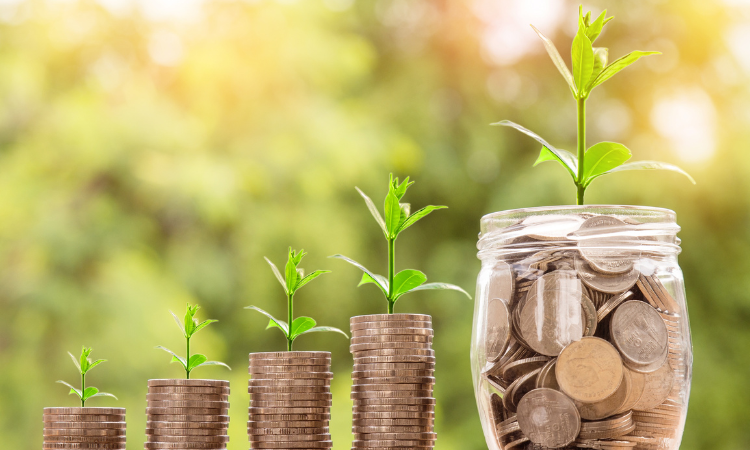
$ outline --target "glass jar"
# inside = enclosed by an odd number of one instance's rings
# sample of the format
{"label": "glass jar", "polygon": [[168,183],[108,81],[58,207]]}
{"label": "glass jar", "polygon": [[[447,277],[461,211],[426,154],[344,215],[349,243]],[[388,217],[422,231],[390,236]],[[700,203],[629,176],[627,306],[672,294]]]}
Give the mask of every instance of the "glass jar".
{"label": "glass jar", "polygon": [[682,273],[676,260],[680,250],[674,212],[665,209],[627,206],[571,206],[521,209],[490,214],[482,218],[478,245],[481,270],[478,277],[472,341],[471,360],[475,392],[485,437],[490,450],[554,448],[647,449],[678,449],[684,428],[691,380],[692,350]]}

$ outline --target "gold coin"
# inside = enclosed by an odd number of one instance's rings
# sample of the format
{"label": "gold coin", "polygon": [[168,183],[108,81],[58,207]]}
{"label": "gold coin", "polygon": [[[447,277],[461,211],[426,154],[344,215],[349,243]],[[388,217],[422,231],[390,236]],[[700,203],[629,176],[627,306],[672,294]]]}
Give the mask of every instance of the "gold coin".
{"label": "gold coin", "polygon": [[630,395],[631,389],[631,381],[630,372],[626,369],[623,373],[623,379],[617,391],[609,397],[601,401],[593,403],[587,403],[576,401],[574,402],[579,411],[581,418],[588,420],[600,420],[612,416],[622,408]]}
{"label": "gold coin", "polygon": [[353,371],[385,370],[434,370],[435,366],[434,363],[373,363],[367,364],[356,361],[353,367]]}
{"label": "gold coin", "polygon": [[152,386],[148,388],[148,393],[153,394],[171,394],[175,393],[182,394],[186,394],[190,393],[195,394],[221,394],[230,395],[230,389],[223,387],[204,387],[182,386]]}
{"label": "gold coin", "polygon": [[325,441],[299,442],[254,442],[251,446],[255,449],[315,449],[332,448],[333,445],[331,440],[327,440]]}
{"label": "gold coin", "polygon": [[362,404],[362,402],[356,401],[354,402],[353,411],[354,415],[360,414],[383,413],[407,413],[430,414],[434,416],[434,410],[435,404],[391,404]]}
{"label": "gold coin", "polygon": [[330,387],[331,381],[330,379],[294,379],[290,380],[278,379],[264,379],[254,378],[249,380],[248,386],[253,388],[268,387],[317,387],[321,388],[326,387]]}
{"label": "gold coin", "polygon": [[320,358],[331,359],[331,352],[302,351],[295,351],[293,352],[269,352],[249,353],[249,359],[289,359]]}
{"label": "gold coin", "polygon": [[400,329],[404,328],[409,329],[419,329],[432,330],[432,323],[428,321],[381,321],[379,322],[365,322],[351,323],[350,328],[352,333],[362,330]]}
{"label": "gold coin", "polygon": [[563,392],[575,400],[587,403],[594,403],[604,400],[616,392],[620,385],[623,377],[623,366],[619,354],[612,344],[602,339],[594,337],[585,337],[580,340],[572,343],[565,347],[558,358],[556,365],[556,378]]}
{"label": "gold coin", "polygon": [[354,420],[398,420],[425,420],[434,421],[434,412],[422,412],[400,411],[382,411],[380,412],[355,412],[353,416]]}
{"label": "gold coin", "polygon": [[223,429],[217,428],[152,428],[146,427],[146,435],[157,436],[222,436],[226,435],[226,428]]}
{"label": "gold coin", "polygon": [[434,350],[430,349],[409,348],[403,349],[393,348],[389,349],[380,349],[368,350],[352,352],[355,358],[366,357],[394,356],[421,356],[434,357]]}
{"label": "gold coin", "polygon": [[227,409],[230,405],[228,401],[191,401],[187,400],[183,401],[165,400],[148,400],[147,404],[150,407],[165,408],[202,408],[223,409]]}
{"label": "gold coin", "polygon": [[[418,419],[398,418],[384,419],[355,419],[353,421],[353,425],[357,427],[391,427],[391,426],[398,427],[402,426],[419,427],[425,427],[434,425],[434,418]],[[360,428],[359,428],[360,432],[365,432]]]}
{"label": "gold coin", "polygon": [[172,442],[181,443],[225,443],[229,442],[229,436],[225,435],[192,435],[182,436],[160,435],[147,435],[149,442],[161,442],[168,443]]}
{"label": "gold coin", "polygon": [[355,358],[355,363],[361,364],[384,363],[426,363],[433,364],[436,362],[436,358],[432,356],[406,355],[398,355],[396,356],[384,356],[362,357]]}
{"label": "gold coin", "polygon": [[370,405],[434,405],[436,400],[432,397],[406,397],[398,398],[394,397],[374,398],[364,398],[360,397],[355,399],[355,406]]}
{"label": "gold coin", "polygon": [[61,449],[59,450],[84,449],[112,450],[119,449],[126,449],[126,443],[113,443],[109,444],[97,443],[80,443],[64,442],[66,443],[58,442],[43,442],[43,450],[54,450]]}
{"label": "gold coin", "polygon": [[352,392],[377,391],[400,391],[423,390],[431,390],[435,386],[431,383],[421,384],[365,384],[357,383],[352,386]]}
{"label": "gold coin", "polygon": [[330,369],[330,365],[305,365],[301,366],[291,365],[266,365],[262,366],[250,366],[249,371],[250,375],[270,373],[285,373],[283,374],[301,372],[307,373],[312,372],[322,373],[320,372],[328,372]]}
{"label": "gold coin", "polygon": [[80,428],[45,428],[43,432],[45,436],[123,436],[125,433],[125,428],[115,429],[102,429]]}
{"label": "gold coin", "polygon": [[379,370],[357,371],[352,371],[352,379],[368,378],[389,377],[430,377],[434,374],[434,370],[413,370]]}
{"label": "gold coin", "polygon": [[68,421],[73,422],[120,422],[125,420],[125,415],[79,415],[43,414],[43,422],[64,422]]}
{"label": "gold coin", "polygon": [[229,416],[227,415],[210,414],[200,415],[162,414],[152,414],[147,415],[147,420],[151,421],[196,422],[215,422],[220,423],[229,422]]}
{"label": "gold coin", "polygon": [[144,448],[148,450],[153,449],[175,449],[184,450],[188,449],[190,450],[213,449],[222,449],[226,447],[225,445],[219,443],[199,442],[144,442]]}
{"label": "gold coin", "polygon": [[430,328],[397,327],[398,328],[372,328],[356,330],[352,330],[352,337],[368,337],[391,336],[421,336],[430,337],[434,336],[434,331]]}
{"label": "gold coin", "polygon": [[146,413],[152,415],[224,415],[228,413],[229,408],[219,408],[179,407],[146,407]]}
{"label": "gold coin", "polygon": [[252,380],[290,380],[313,379],[322,379],[329,380],[333,378],[333,372],[273,372],[275,373],[252,374]]}
{"label": "gold coin", "polygon": [[429,376],[417,377],[419,376],[401,376],[399,377],[382,377],[360,378],[356,378],[356,384],[366,385],[367,384],[386,384],[390,385],[403,384],[435,384],[435,377]]}
{"label": "gold coin", "polygon": [[401,449],[405,448],[416,449],[429,449],[433,448],[435,444],[434,440],[429,440],[425,441],[419,440],[383,440],[367,439],[365,440],[355,439],[352,444],[354,449],[363,448],[384,450]]}
{"label": "gold coin", "polygon": [[60,422],[44,422],[44,428],[47,429],[57,428],[62,429],[72,429],[76,428],[81,429],[122,429],[126,428],[126,422],[122,421],[114,422],[89,422],[67,421]]}
{"label": "gold coin", "polygon": [[223,380],[192,379],[152,379],[148,381],[148,387],[157,386],[181,386],[204,387],[218,387],[229,388],[230,386],[229,381]]}
{"label": "gold coin", "polygon": [[431,322],[431,316],[418,314],[373,314],[371,315],[357,316],[350,318],[350,323],[353,324],[363,322],[398,321],[416,321]]}
{"label": "gold coin", "polygon": [[44,409],[44,414],[57,415],[113,415],[124,416],[126,411],[125,408],[112,408],[90,407],[49,407]]}
{"label": "gold coin", "polygon": [[640,398],[632,409],[641,411],[649,410],[662,404],[668,397],[674,385],[674,374],[669,364],[665,363],[657,370],[653,372],[645,374],[644,389]]}
{"label": "gold coin", "polygon": [[207,430],[211,434],[219,432],[225,432],[228,426],[228,421],[222,422],[205,422],[165,421],[161,421],[147,420],[146,425],[147,429],[182,429],[186,430],[190,429],[203,430]]}
{"label": "gold coin", "polygon": [[286,393],[272,392],[266,393],[251,391],[252,399],[257,400],[271,400],[275,401],[282,400],[330,400],[333,395],[329,392],[290,393]]}
{"label": "gold coin", "polygon": [[327,421],[331,419],[330,413],[320,413],[318,414],[253,414],[253,418],[250,420],[279,422],[288,421]]}
{"label": "gold coin", "polygon": [[[331,400],[316,400],[312,401],[298,400],[279,400],[275,401],[269,400],[258,400],[250,398],[251,407],[262,408],[283,408],[287,410],[302,408],[316,408],[321,409],[330,407],[332,403]],[[325,411],[318,411],[321,412],[327,412]]]}
{"label": "gold coin", "polygon": [[350,352],[353,353],[375,350],[390,349],[404,349],[427,350],[431,350],[431,343],[425,342],[381,342],[379,343],[370,343],[354,344],[350,345]]}
{"label": "gold coin", "polygon": [[146,395],[147,401],[199,401],[222,402],[228,401],[229,395],[227,394],[206,394],[184,393],[162,393],[158,394],[150,393]]}
{"label": "gold coin", "polygon": [[432,336],[416,335],[406,335],[403,334],[399,335],[389,335],[371,336],[351,337],[351,345],[368,344],[393,343],[415,343],[430,344],[434,341]]}

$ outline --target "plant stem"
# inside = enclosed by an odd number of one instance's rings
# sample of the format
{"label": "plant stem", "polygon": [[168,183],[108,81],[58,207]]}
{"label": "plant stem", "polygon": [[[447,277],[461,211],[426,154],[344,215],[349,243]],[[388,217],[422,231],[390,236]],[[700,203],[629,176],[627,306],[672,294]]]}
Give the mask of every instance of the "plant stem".
{"label": "plant stem", "polygon": [[190,380],[190,370],[188,369],[189,365],[190,357],[190,337],[186,338],[187,343],[186,347],[186,361],[187,365],[186,370],[186,378]]}
{"label": "plant stem", "polygon": [[585,151],[586,149],[586,97],[577,98],[577,145],[578,171],[576,183],[577,189],[577,205],[584,205],[584,198],[585,188],[583,184]]}
{"label": "plant stem", "polygon": [[85,407],[84,392],[85,394],[85,373],[82,373],[81,376],[81,407]]}
{"label": "plant stem", "polygon": [[393,297],[395,265],[395,238],[393,239],[388,239],[388,294],[387,298],[388,302],[388,314],[393,314],[394,310],[394,304]]}
{"label": "plant stem", "polygon": [[289,330],[287,337],[287,351],[292,351],[293,341],[291,337],[291,328],[293,320],[293,293],[288,295],[288,324]]}

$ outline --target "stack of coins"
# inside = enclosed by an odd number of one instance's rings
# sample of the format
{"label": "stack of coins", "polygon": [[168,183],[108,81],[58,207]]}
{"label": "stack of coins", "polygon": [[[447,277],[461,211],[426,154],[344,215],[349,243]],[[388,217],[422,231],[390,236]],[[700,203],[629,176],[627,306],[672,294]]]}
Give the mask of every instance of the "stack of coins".
{"label": "stack of coins", "polygon": [[229,440],[227,433],[229,421],[228,411],[229,407],[228,397],[230,390],[228,381],[218,380],[186,379],[157,379],[148,381],[146,436],[145,449],[225,449]]}
{"label": "stack of coins", "polygon": [[352,334],[351,351],[354,357],[353,385],[351,394],[354,404],[353,417],[354,449],[404,449],[425,449],[434,447],[437,434],[433,433],[435,400],[433,396],[435,356],[431,347],[433,335],[431,317],[427,315],[405,314],[382,314],[355,317],[351,318],[351,330]]}
{"label": "stack of coins", "polygon": [[45,408],[43,413],[44,429],[43,449],[47,450],[60,449],[80,449],[84,448],[121,449],[126,449],[126,431],[125,408],[68,407],[60,408]]}
{"label": "stack of coins", "polygon": [[330,383],[333,375],[330,370],[331,358],[330,352],[278,352],[249,354],[249,372],[251,376],[248,389],[251,396],[249,411],[248,434],[253,449],[318,449],[333,448],[329,428],[331,400]]}

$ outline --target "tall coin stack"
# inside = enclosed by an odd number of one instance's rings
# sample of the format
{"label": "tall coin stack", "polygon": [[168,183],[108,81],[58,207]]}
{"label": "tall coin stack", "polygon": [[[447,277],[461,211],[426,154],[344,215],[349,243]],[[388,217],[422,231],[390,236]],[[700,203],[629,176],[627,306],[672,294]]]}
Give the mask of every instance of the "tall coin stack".
{"label": "tall coin stack", "polygon": [[146,436],[145,449],[226,449],[229,438],[227,431],[229,420],[228,412],[229,406],[228,398],[230,391],[229,382],[221,380],[185,379],[157,379],[148,381]]}
{"label": "tall coin stack", "polygon": [[250,377],[248,390],[251,395],[248,425],[248,435],[253,449],[323,449],[332,448],[332,442],[329,430],[330,410],[332,398],[329,385],[334,374],[330,371],[331,357],[330,352],[270,352],[268,353],[254,353],[249,355],[249,371]]}
{"label": "tall coin stack", "polygon": [[433,433],[435,400],[433,396],[435,356],[431,347],[433,335],[431,316],[412,314],[379,314],[351,318],[350,324],[352,334],[351,349],[354,359],[353,384],[351,396],[354,403],[353,417],[354,449],[426,449],[434,447],[437,434]]}
{"label": "tall coin stack", "polygon": [[43,450],[62,449],[82,449],[86,448],[113,449],[126,449],[126,431],[125,408],[70,407],[69,407],[45,408],[43,413],[44,429]]}

